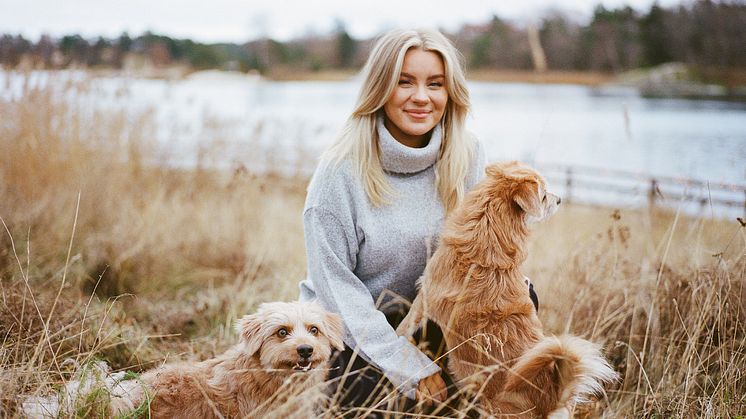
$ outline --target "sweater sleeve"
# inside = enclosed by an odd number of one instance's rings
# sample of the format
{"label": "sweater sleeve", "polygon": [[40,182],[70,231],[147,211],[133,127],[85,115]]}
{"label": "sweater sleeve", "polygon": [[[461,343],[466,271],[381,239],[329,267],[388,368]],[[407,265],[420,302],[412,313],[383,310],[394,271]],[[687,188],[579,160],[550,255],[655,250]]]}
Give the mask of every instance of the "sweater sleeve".
{"label": "sweater sleeve", "polygon": [[308,259],[308,273],[318,300],[324,307],[341,315],[347,329],[346,341],[352,348],[357,347],[364,359],[381,369],[389,380],[407,397],[414,398],[416,385],[421,379],[440,371],[439,367],[404,337],[399,337],[388,323],[384,314],[376,309],[373,298],[367,288],[353,272],[356,265],[358,242],[352,220],[344,220],[323,207],[309,207],[304,212],[304,230],[306,250]]}

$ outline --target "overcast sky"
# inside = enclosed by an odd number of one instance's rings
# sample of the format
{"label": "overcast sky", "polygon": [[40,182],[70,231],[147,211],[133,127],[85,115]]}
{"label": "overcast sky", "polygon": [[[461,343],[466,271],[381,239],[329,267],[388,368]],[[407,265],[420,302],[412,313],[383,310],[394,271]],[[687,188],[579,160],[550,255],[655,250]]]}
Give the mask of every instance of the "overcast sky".
{"label": "overcast sky", "polygon": [[[283,40],[311,33],[324,33],[330,31],[338,20],[344,22],[349,33],[356,38],[367,38],[394,27],[437,27],[449,30],[456,29],[464,23],[478,23],[486,21],[494,14],[506,19],[522,22],[536,20],[549,10],[559,9],[582,20],[588,19],[596,5],[601,3],[608,7],[616,7],[626,4],[645,12],[655,0],[566,0],[560,1],[538,0],[391,0],[356,1],[352,0],[161,0],[0,0],[0,33],[21,34],[35,41],[43,32],[55,36],[78,33],[86,37],[104,36],[115,37],[125,31],[132,35],[139,35],[147,30],[179,38],[190,38],[205,42],[241,42],[263,35]],[[663,6],[679,4],[682,0],[657,0]]]}

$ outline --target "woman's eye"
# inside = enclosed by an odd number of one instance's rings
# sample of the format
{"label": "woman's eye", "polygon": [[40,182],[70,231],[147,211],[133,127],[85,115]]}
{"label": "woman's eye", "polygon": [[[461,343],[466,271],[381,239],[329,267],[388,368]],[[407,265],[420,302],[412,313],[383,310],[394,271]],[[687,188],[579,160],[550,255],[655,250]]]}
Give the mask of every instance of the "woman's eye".
{"label": "woman's eye", "polygon": [[442,87],[443,85],[443,83],[441,82],[434,82],[429,85],[432,87]]}
{"label": "woman's eye", "polygon": [[312,326],[309,330],[309,332],[313,335],[317,335],[318,333],[318,328],[314,326]]}
{"label": "woman's eye", "polygon": [[288,331],[284,328],[277,330],[277,335],[282,338],[286,337],[288,333]]}
{"label": "woman's eye", "polygon": [[403,80],[399,80],[398,84],[401,85],[406,85],[411,84],[409,80],[401,79]]}

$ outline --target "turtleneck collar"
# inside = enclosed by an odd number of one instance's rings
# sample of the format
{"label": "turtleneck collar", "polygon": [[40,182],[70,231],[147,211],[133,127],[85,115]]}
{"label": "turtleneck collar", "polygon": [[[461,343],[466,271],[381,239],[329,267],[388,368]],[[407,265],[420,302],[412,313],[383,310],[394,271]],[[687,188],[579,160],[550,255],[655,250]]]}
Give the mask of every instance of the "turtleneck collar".
{"label": "turtleneck collar", "polygon": [[395,139],[385,127],[384,122],[384,116],[380,115],[377,119],[377,128],[379,140],[379,145],[380,159],[383,169],[388,172],[407,174],[419,172],[428,168],[437,161],[440,151],[442,133],[441,124],[437,124],[432,131],[430,139],[427,145],[421,148],[414,148],[406,146]]}

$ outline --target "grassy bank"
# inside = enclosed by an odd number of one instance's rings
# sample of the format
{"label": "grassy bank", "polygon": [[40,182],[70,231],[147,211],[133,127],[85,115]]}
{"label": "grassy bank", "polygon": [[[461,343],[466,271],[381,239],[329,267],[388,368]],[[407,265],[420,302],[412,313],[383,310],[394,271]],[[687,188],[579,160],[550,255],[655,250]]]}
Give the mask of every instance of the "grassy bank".
{"label": "grassy bank", "polygon": [[[0,232],[0,416],[17,417],[19,394],[50,394],[71,378],[74,368],[96,358],[104,360],[117,370],[141,371],[166,361],[208,359],[236,342],[231,322],[264,301],[294,299],[305,268],[301,213],[307,179],[258,178],[244,171],[219,172],[200,167],[185,170],[149,165],[146,156],[159,152],[153,143],[155,124],[150,115],[82,110],[62,98],[83,94],[87,86],[72,84],[39,90],[27,89],[19,100],[0,102],[0,216],[3,222]],[[541,298],[540,316],[548,333],[572,332],[603,344],[607,355],[623,380],[607,389],[607,396],[578,411],[577,416],[642,417],[732,417],[746,413],[746,231],[736,220],[691,219],[678,214],[568,206],[534,232],[525,272],[534,282]]]}

